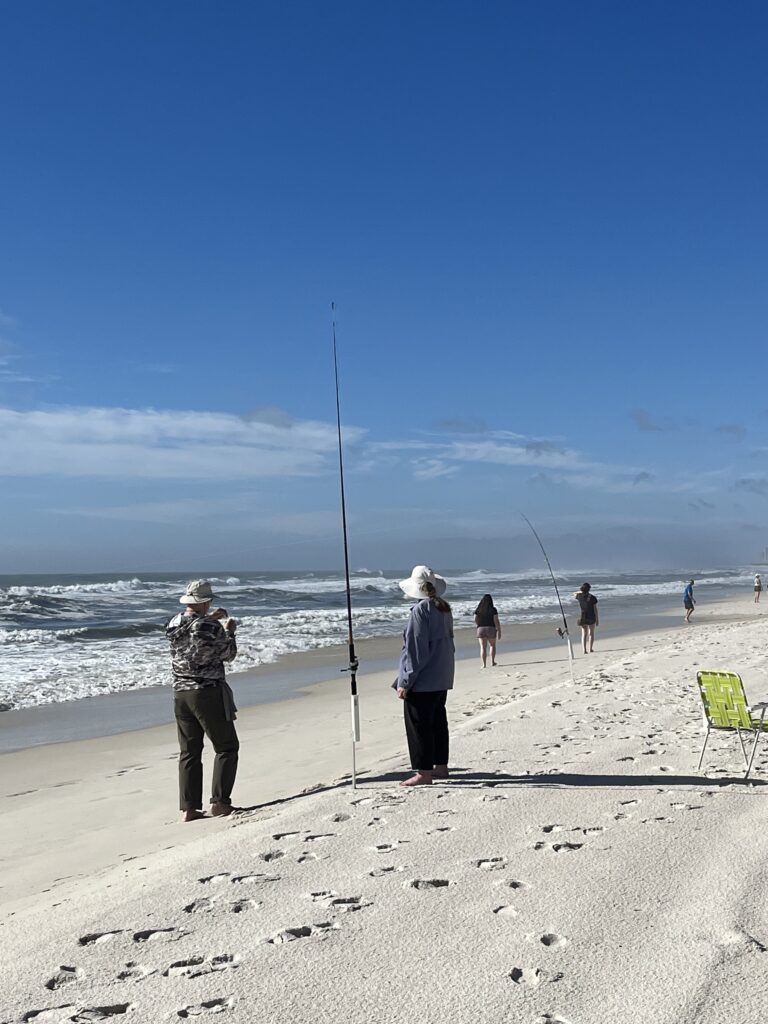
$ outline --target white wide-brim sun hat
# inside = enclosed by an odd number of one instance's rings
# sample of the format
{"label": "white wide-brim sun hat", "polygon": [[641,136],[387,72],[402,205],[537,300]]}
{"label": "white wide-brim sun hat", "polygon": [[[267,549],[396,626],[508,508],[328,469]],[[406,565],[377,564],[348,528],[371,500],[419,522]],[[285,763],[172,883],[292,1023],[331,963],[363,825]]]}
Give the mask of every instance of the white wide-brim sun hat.
{"label": "white wide-brim sun hat", "polygon": [[213,593],[210,582],[206,580],[197,580],[189,583],[184,594],[180,597],[179,602],[185,605],[193,605],[209,603],[216,599]]}
{"label": "white wide-brim sun hat", "polygon": [[447,586],[446,580],[437,574],[428,566],[420,565],[414,567],[410,577],[399,582],[400,587],[407,597],[419,600],[427,597],[426,583],[430,583],[434,588],[435,592],[438,597],[443,595]]}

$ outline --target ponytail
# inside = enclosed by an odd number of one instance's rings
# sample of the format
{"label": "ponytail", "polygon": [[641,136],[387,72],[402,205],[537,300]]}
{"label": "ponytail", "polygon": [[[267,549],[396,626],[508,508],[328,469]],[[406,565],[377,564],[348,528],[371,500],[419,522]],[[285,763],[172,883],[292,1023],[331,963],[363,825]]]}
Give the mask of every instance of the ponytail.
{"label": "ponytail", "polygon": [[427,581],[424,585],[424,589],[426,590],[427,597],[431,602],[441,613],[446,614],[451,612],[451,608],[450,604],[437,595],[433,584]]}

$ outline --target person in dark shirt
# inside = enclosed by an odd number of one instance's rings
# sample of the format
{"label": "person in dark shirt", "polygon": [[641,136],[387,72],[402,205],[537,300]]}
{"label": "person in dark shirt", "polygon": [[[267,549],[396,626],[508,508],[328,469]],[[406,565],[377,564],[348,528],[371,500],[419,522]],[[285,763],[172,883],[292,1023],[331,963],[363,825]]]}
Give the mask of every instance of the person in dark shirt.
{"label": "person in dark shirt", "polygon": [[597,606],[598,602],[596,597],[591,594],[591,583],[584,582],[574,596],[579,604],[581,613],[578,622],[582,632],[582,645],[584,654],[593,652],[594,645],[595,629],[599,624],[599,618]]}
{"label": "person in dark shirt", "polygon": [[689,624],[696,603],[693,597],[694,580],[690,580],[686,586],[683,594],[685,613],[685,622]]}
{"label": "person in dark shirt", "polygon": [[486,669],[488,649],[490,647],[492,666],[496,666],[496,641],[501,638],[501,629],[497,610],[494,606],[493,599],[490,594],[485,594],[476,608],[474,618],[477,629],[476,633],[480,646],[482,667]]}

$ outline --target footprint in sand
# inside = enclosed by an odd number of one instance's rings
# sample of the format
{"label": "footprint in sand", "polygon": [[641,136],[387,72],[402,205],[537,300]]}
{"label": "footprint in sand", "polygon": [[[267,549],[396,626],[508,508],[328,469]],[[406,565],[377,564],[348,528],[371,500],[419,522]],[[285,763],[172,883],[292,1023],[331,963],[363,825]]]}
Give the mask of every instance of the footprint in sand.
{"label": "footprint in sand", "polygon": [[456,827],[450,826],[442,826],[432,830],[430,830],[425,834],[430,835],[443,835],[450,832],[454,831]]}
{"label": "footprint in sand", "polygon": [[516,967],[511,970],[508,976],[516,985],[531,988],[538,987],[543,979],[542,972],[539,968],[522,968]]}
{"label": "footprint in sand", "polygon": [[231,1009],[234,1004],[233,997],[212,999],[181,1008],[177,1012],[177,1016],[184,1019],[192,1017],[196,1017],[208,1013],[219,1013]]}
{"label": "footprint in sand", "polygon": [[146,967],[134,961],[130,961],[126,963],[124,970],[118,973],[117,980],[122,981],[141,981],[150,976],[156,973],[156,969]]}
{"label": "footprint in sand", "polygon": [[395,872],[401,872],[405,869],[401,866],[397,866],[390,865],[384,866],[372,870],[367,873],[369,877],[380,877],[387,874]]}
{"label": "footprint in sand", "polygon": [[169,965],[163,973],[164,977],[184,977],[193,978],[230,969],[235,969],[239,966],[238,958],[231,954],[224,954],[208,958],[200,956],[194,956],[185,960],[179,960]]}
{"label": "footprint in sand", "polygon": [[36,1010],[27,1011],[20,1019],[24,1022],[29,1022],[33,1021],[37,1024],[63,1024],[71,1019],[71,1015],[76,1009],[75,1004],[60,1004],[59,1006]]}
{"label": "footprint in sand", "polygon": [[564,936],[554,933],[545,933],[539,937],[540,943],[549,949],[556,949],[561,948],[568,944],[568,939]]}
{"label": "footprint in sand", "polygon": [[323,890],[319,891],[311,892],[307,896],[314,902],[322,902],[338,895],[337,893],[331,890]]}
{"label": "footprint in sand", "polygon": [[184,907],[184,913],[194,913],[209,912],[213,909],[214,903],[212,899],[206,897],[192,902]]}
{"label": "footprint in sand", "polygon": [[503,918],[513,918],[517,916],[517,911],[510,905],[502,905],[494,908],[493,913]]}
{"label": "footprint in sand", "polygon": [[132,937],[135,943],[153,942],[162,941],[176,941],[184,936],[186,933],[173,927],[167,927],[168,928],[148,929],[135,932]]}
{"label": "footprint in sand", "polygon": [[278,945],[287,943],[315,935],[322,935],[331,931],[340,929],[340,925],[335,922],[323,922],[315,924],[284,929],[273,936],[262,940],[260,944],[273,944]]}
{"label": "footprint in sand", "polygon": [[201,884],[220,884],[229,881],[230,877],[231,877],[229,872],[224,872],[198,878],[198,882]]}
{"label": "footprint in sand", "polygon": [[506,866],[508,862],[507,857],[501,856],[499,857],[495,857],[480,859],[473,862],[474,866],[482,870],[488,871],[503,870]]}
{"label": "footprint in sand", "polygon": [[297,831],[290,831],[286,832],[277,833],[272,835],[272,840],[278,842],[291,838],[298,836],[300,833]]}
{"label": "footprint in sand", "polygon": [[549,1013],[545,1013],[538,1019],[537,1024],[571,1024],[570,1020],[557,1014]]}
{"label": "footprint in sand", "polygon": [[70,966],[60,965],[58,971],[45,983],[45,987],[51,991],[55,991],[61,988],[80,980],[85,976],[83,970],[74,966]]}
{"label": "footprint in sand", "polygon": [[329,820],[334,823],[339,823],[347,821],[351,819],[351,816],[348,814],[340,812],[331,816]]}
{"label": "footprint in sand", "polygon": [[454,883],[446,879],[414,879],[404,884],[404,888],[411,888],[419,890],[427,890],[447,887]]}
{"label": "footprint in sand", "polygon": [[551,824],[542,827],[541,831],[548,834],[550,833],[559,832],[564,830],[565,826],[558,824]]}
{"label": "footprint in sand", "polygon": [[331,898],[326,905],[332,910],[342,912],[351,912],[358,911],[373,904],[369,901],[365,901],[359,896],[352,896],[348,897],[337,897]]}
{"label": "footprint in sand", "polygon": [[93,933],[80,937],[78,941],[79,945],[84,946],[88,946],[98,944],[102,944],[112,940],[117,936],[123,934],[123,929],[108,931],[100,933]]}
{"label": "footprint in sand", "polygon": [[309,843],[320,842],[330,838],[336,837],[334,833],[329,833],[327,834],[319,834],[307,835],[304,840],[304,842]]}
{"label": "footprint in sand", "polygon": [[258,855],[259,859],[267,863],[275,861],[284,857],[285,855],[284,851],[277,849],[267,851]]}
{"label": "footprint in sand", "polygon": [[231,883],[236,885],[245,884],[266,884],[276,882],[280,880],[280,876],[263,874],[264,873],[251,874],[232,876]]}
{"label": "footprint in sand", "polygon": [[125,1014],[132,1009],[132,1004],[128,1003],[122,1003],[105,1006],[86,1008],[80,1011],[69,1019],[75,1024],[89,1024],[89,1022],[101,1021],[112,1017]]}

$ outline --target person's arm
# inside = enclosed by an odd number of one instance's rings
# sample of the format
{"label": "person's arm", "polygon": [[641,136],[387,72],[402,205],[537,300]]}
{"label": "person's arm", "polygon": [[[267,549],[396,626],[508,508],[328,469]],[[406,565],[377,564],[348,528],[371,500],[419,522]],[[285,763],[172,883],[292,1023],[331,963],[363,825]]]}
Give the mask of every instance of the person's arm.
{"label": "person's arm", "polygon": [[397,692],[399,697],[405,697],[416,681],[428,657],[429,647],[428,612],[420,604],[413,608],[405,631],[404,642],[397,685]]}
{"label": "person's arm", "polygon": [[497,639],[501,639],[501,628],[499,619],[498,614],[494,614],[494,623],[496,630],[497,635]]}
{"label": "person's arm", "polygon": [[476,626],[480,625],[479,620],[478,622],[479,617],[477,612],[475,612],[474,617],[474,621]]}
{"label": "person's arm", "polygon": [[597,598],[594,598],[594,604],[595,626],[599,626],[599,616],[598,603]]}
{"label": "person's arm", "polygon": [[194,638],[194,660],[200,666],[217,662],[231,662],[237,655],[237,646],[233,630],[225,629],[220,623],[209,618],[199,618],[193,626]]}

